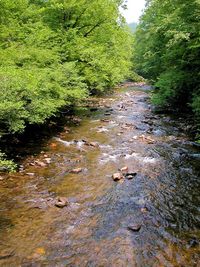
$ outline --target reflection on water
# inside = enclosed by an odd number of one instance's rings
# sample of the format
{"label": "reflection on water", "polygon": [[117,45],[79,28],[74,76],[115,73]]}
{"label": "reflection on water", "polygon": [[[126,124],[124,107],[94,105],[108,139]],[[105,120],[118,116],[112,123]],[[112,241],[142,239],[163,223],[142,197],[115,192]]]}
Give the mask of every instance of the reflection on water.
{"label": "reflection on water", "polygon": [[[200,224],[199,168],[200,164],[199,146],[189,141],[186,135],[178,129],[178,122],[167,117],[153,114],[148,101],[148,91],[133,87],[129,87],[118,91],[111,97],[106,97],[95,101],[98,108],[92,108],[86,111],[80,126],[72,126],[45,142],[40,148],[40,153],[26,158],[23,163],[24,169],[19,173],[5,176],[0,183],[0,266],[107,266],[137,266],[141,267],[162,266],[199,266],[200,262],[199,252]],[[114,182],[111,175],[124,166],[128,166],[129,172],[138,173],[133,179]],[[55,203],[57,196],[67,197],[69,204],[62,209],[56,208]],[[130,231],[129,225],[139,225],[140,230]],[[30,141],[35,150],[39,151],[37,144]]]}

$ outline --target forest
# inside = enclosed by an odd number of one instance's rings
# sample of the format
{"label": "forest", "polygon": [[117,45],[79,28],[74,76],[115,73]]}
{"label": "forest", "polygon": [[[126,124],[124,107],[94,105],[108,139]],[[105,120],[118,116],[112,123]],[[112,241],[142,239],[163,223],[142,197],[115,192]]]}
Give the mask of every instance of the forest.
{"label": "forest", "polygon": [[[197,125],[199,125],[200,117],[200,89],[199,85],[200,73],[199,69],[200,47],[200,0],[194,0],[165,0],[161,2],[157,0],[146,1],[146,9],[141,18],[135,34],[131,32],[118,8],[123,5],[125,1],[117,0],[76,0],[48,0],[0,0],[0,138],[5,136],[23,132],[28,125],[44,123],[47,119],[58,114],[61,109],[67,106],[72,107],[90,95],[100,92],[106,92],[120,82],[130,78],[138,79],[138,74],[143,77],[155,86],[155,92],[152,99],[153,103],[164,109],[185,109],[195,115]],[[4,159],[4,153],[0,151],[0,165],[11,162]]]}
{"label": "forest", "polygon": [[134,65],[136,72],[152,82],[157,90],[153,97],[153,103],[167,109],[183,109],[189,112],[193,112],[196,117],[196,123],[200,126],[200,76],[200,0],[177,0],[173,1],[169,0],[151,0],[146,2],[146,9],[141,19],[135,36],[134,53]]}

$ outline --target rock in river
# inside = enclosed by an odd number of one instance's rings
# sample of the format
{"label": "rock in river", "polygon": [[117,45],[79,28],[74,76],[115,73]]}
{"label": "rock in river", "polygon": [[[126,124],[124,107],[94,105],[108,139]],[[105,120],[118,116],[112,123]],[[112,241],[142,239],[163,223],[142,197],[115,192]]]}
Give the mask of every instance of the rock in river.
{"label": "rock in river", "polygon": [[81,168],[76,168],[70,171],[72,173],[77,174],[83,171],[83,169]]}
{"label": "rock in river", "polygon": [[67,199],[68,198],[62,197],[58,197],[55,203],[55,206],[61,208],[62,208],[68,205],[69,203]]}
{"label": "rock in river", "polygon": [[127,173],[128,171],[128,167],[126,166],[123,167],[119,170],[123,173]]}
{"label": "rock in river", "polygon": [[130,180],[134,178],[137,174],[136,172],[132,173],[127,173],[125,176],[125,178]]}
{"label": "rock in river", "polygon": [[112,177],[114,181],[118,181],[124,178],[124,176],[120,173],[114,173],[112,176]]}

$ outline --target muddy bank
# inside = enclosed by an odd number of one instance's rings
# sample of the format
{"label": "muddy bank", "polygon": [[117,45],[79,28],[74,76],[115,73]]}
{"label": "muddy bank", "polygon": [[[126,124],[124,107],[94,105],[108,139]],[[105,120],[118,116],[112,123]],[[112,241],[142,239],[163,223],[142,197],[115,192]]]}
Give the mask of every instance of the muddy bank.
{"label": "muddy bank", "polygon": [[[89,107],[78,126],[64,126],[62,131],[44,142],[38,147],[36,143],[30,143],[38,152],[24,160],[19,173],[5,176],[0,182],[0,266],[134,266],[198,266],[199,260],[199,240],[200,236],[199,227],[200,218],[199,209],[200,200],[199,195],[200,184],[199,177],[200,169],[199,146],[191,142],[177,121],[168,116],[154,114],[149,103],[149,95],[150,89],[144,85],[138,87],[132,84],[128,84],[112,95],[98,100],[97,105]],[[124,176],[117,181],[113,180],[112,176],[126,166],[128,174],[134,174],[131,180]],[[58,203],[63,202],[63,206],[59,207]]]}

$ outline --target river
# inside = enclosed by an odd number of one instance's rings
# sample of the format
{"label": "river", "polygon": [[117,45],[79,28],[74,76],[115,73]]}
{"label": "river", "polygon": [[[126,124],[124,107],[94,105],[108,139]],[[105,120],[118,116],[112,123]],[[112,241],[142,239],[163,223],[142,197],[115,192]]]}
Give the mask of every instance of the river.
{"label": "river", "polygon": [[[155,114],[149,100],[150,89],[147,85],[137,86],[128,82],[108,96],[94,99],[91,105],[79,112],[82,120],[79,124],[79,118],[73,117],[74,124],[67,125],[51,137],[39,142],[37,138],[29,141],[35,153],[24,158],[20,172],[6,175],[2,175],[0,182],[0,266],[27,267],[37,266],[60,267],[68,266],[73,267],[101,267],[135,266],[139,267],[176,266],[189,267],[200,266],[200,206],[200,146],[191,141],[184,130],[185,125],[181,119],[174,118],[167,115]],[[131,175],[117,181],[113,180],[112,175],[119,172],[122,167]],[[65,197],[69,201],[62,209],[56,206],[57,197]]]}

